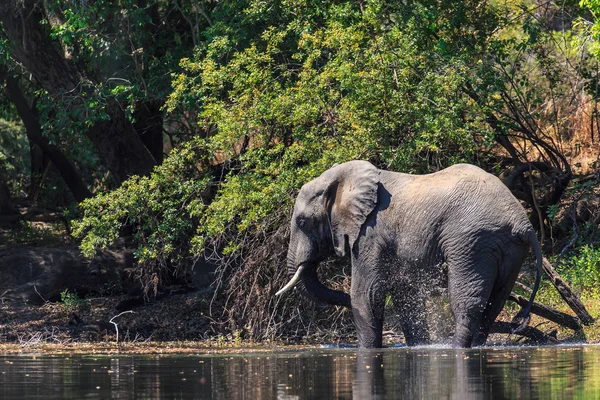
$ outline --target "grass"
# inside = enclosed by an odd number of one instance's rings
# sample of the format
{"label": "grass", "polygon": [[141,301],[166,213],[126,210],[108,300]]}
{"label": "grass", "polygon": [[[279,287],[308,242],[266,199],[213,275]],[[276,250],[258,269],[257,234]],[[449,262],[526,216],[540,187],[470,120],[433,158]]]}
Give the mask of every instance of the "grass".
{"label": "grass", "polygon": [[[583,327],[583,333],[578,334],[569,329],[553,324],[542,318],[533,315],[531,325],[533,326],[541,324],[540,328],[544,327],[543,329],[549,331],[555,328],[558,332],[558,338],[561,340],[567,340],[584,341],[597,344],[600,343],[600,323],[597,319],[593,325]],[[536,302],[552,307],[558,310],[571,315],[575,315],[550,282],[546,280],[542,286],[536,298]],[[583,290],[576,286],[572,289],[579,295],[581,300],[588,311],[596,320],[600,315],[600,297],[596,289],[588,290]]]}

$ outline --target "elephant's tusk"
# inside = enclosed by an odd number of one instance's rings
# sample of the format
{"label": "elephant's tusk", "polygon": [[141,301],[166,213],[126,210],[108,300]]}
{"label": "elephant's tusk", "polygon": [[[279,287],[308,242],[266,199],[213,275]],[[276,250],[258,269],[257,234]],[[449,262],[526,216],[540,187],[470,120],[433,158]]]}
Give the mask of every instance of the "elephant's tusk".
{"label": "elephant's tusk", "polygon": [[276,293],[276,297],[286,292],[291,289],[296,285],[299,280],[302,273],[305,267],[304,263],[298,267],[298,268],[296,272],[290,281],[280,290]]}

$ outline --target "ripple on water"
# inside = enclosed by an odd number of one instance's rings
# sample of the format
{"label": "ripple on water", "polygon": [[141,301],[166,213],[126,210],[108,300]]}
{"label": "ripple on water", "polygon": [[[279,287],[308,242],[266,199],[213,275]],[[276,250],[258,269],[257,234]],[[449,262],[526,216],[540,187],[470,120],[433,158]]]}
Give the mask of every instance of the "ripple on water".
{"label": "ripple on water", "polygon": [[486,347],[471,349],[453,349],[445,345],[434,345],[417,347],[395,346],[373,350],[361,350],[345,344],[336,344],[325,347],[301,350],[219,355],[131,355],[15,356],[0,356],[0,397],[4,399],[103,398],[171,398],[236,399],[241,398],[264,399],[318,398],[455,398],[459,399],[504,398],[534,399],[543,398],[600,398],[600,346]]}

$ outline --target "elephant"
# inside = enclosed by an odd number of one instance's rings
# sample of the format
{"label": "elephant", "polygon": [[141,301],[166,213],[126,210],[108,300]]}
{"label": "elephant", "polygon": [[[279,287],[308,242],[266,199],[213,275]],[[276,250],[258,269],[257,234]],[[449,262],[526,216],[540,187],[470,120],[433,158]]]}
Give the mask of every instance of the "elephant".
{"label": "elephant", "polygon": [[[537,276],[529,302],[515,317],[516,333],[528,325],[530,312],[541,278],[542,252],[534,230],[521,204],[498,178],[473,165],[457,164],[431,174],[417,175],[381,170],[367,161],[355,160],[333,166],[303,186],[297,196],[291,222],[287,264],[290,281],[276,295],[281,295],[294,287],[305,296],[330,304],[352,308],[359,347],[378,348],[382,346],[382,331],[386,295],[390,294],[395,310],[399,313],[406,344],[410,346],[430,343],[430,336],[425,318],[427,296],[436,282],[447,281],[449,303],[455,320],[452,347],[470,347],[484,344],[493,323],[504,306],[516,280],[522,264],[531,247],[536,258]],[[331,256],[349,257],[351,264],[351,294],[329,288],[320,281],[317,275],[317,264]]]}

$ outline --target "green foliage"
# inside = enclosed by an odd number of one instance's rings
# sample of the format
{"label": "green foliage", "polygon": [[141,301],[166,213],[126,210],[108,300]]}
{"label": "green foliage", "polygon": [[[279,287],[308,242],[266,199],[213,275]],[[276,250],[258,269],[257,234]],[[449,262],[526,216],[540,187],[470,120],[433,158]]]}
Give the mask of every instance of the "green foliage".
{"label": "green foliage", "polygon": [[557,270],[562,277],[567,281],[580,293],[587,297],[599,299],[600,293],[600,247],[586,244],[578,248],[574,255],[563,259],[558,259]]}
{"label": "green foliage", "polygon": [[60,294],[60,298],[67,313],[71,312],[76,311],[81,307],[82,301],[77,293],[68,289],[64,289]]}
{"label": "green foliage", "polygon": [[[220,239],[229,229],[241,234],[263,230],[282,221],[300,186],[334,164],[356,158],[369,159],[394,169],[415,172],[426,172],[461,161],[472,161],[480,133],[486,130],[480,117],[475,114],[469,98],[460,92],[471,72],[460,58],[431,69],[431,60],[419,54],[409,27],[397,24],[382,26],[384,11],[381,3],[371,3],[361,16],[358,6],[345,3],[325,6],[323,25],[311,25],[312,21],[293,21],[286,25],[268,27],[244,49],[231,54],[231,37],[217,37],[191,59],[182,59],[183,73],[175,78],[167,109],[172,112],[182,111],[193,105],[197,106],[198,118],[206,131],[215,126],[214,134],[206,139],[207,146],[240,164],[222,183],[217,196],[204,212],[194,244],[198,253],[209,240]],[[237,244],[226,247],[226,253],[235,252]]]}
{"label": "green foliage", "polygon": [[[291,195],[304,183],[335,163],[357,158],[373,159],[394,168],[421,172],[469,159],[476,146],[474,134],[482,129],[477,117],[465,121],[469,99],[457,92],[465,79],[465,65],[459,60],[436,71],[427,72],[427,60],[418,56],[412,39],[399,24],[385,29],[381,25],[381,4],[373,4],[362,18],[356,6],[330,5],[325,14],[334,16],[322,26],[310,26],[311,22],[294,20],[287,25],[269,27],[249,41],[245,49],[231,53],[231,46],[240,39],[219,35],[200,47],[193,59],[182,59],[183,74],[176,76],[167,106],[168,111],[181,114],[195,106],[200,130],[215,131],[210,137],[194,139],[209,153],[221,154],[224,160],[235,160],[235,166],[221,184],[216,197],[207,207],[192,212],[199,223],[197,235],[192,239],[195,254],[201,253],[207,241],[220,244],[227,231],[241,234],[270,228],[281,222],[293,199]],[[149,178],[133,178],[119,189],[83,203],[84,218],[75,228],[76,235],[84,238],[82,247],[88,256],[98,247],[104,247],[117,237],[122,224],[134,224],[141,245],[137,254],[140,262],[169,258],[190,228],[191,219],[182,220],[180,199],[198,195],[207,183],[198,186],[179,176],[179,171],[161,172],[171,167],[162,166]],[[235,253],[240,247],[233,241],[225,250],[226,255]],[[185,163],[177,151],[169,159]],[[177,177],[165,188],[164,176]],[[254,8],[247,12],[255,19],[258,11]]]}
{"label": "green foliage", "polygon": [[11,121],[0,119],[0,176],[4,178],[7,182],[11,184],[11,191],[16,194],[22,192],[25,188],[29,179],[30,162],[29,153],[29,144],[22,124]]}
{"label": "green foliage", "polygon": [[98,195],[81,203],[82,219],[73,223],[73,235],[82,239],[81,248],[84,254],[91,257],[97,249],[104,249],[120,236],[122,229],[126,228],[132,231],[137,244],[136,257],[141,266],[147,267],[145,283],[156,285],[158,276],[165,271],[167,265],[177,265],[189,255],[186,251],[195,226],[205,206],[202,200],[203,193],[207,188],[210,178],[201,167],[206,164],[204,147],[195,142],[189,142],[172,152],[166,160],[148,177],[133,177],[116,190]]}

